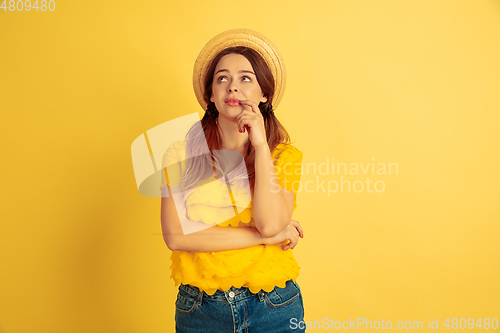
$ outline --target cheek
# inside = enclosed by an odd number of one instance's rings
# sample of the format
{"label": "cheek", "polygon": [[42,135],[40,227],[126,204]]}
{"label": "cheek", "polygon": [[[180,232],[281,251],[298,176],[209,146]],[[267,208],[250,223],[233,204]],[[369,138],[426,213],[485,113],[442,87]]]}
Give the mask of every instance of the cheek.
{"label": "cheek", "polygon": [[261,88],[260,87],[260,86],[256,88],[255,91],[255,96],[259,98],[259,99],[263,97],[263,92]]}
{"label": "cheek", "polygon": [[212,89],[212,95],[216,96],[221,94],[221,91],[224,91],[224,88],[222,84],[213,84]]}
{"label": "cheek", "polygon": [[224,96],[225,92],[223,86],[220,84],[216,85],[214,84],[212,88],[212,102],[217,103],[219,103],[220,99]]}
{"label": "cheek", "polygon": [[211,98],[215,98],[217,95],[217,90],[215,86],[212,86],[212,91]]}

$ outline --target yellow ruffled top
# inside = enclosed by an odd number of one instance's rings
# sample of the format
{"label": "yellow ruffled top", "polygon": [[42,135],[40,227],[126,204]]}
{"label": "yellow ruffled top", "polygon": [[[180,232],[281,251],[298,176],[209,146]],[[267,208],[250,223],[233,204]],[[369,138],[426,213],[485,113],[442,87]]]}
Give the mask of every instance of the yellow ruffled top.
{"label": "yellow ruffled top", "polygon": [[[209,252],[172,251],[171,258],[171,277],[177,286],[181,283],[195,286],[212,296],[217,290],[227,291],[232,286],[239,288],[243,286],[249,288],[252,293],[256,293],[262,290],[269,292],[276,286],[284,288],[287,281],[291,279],[295,280],[299,275],[299,267],[290,249],[283,251],[280,245],[258,245],[243,249]],[[249,227],[252,219],[251,204],[248,186],[235,186],[237,182],[231,183],[231,195],[228,191],[225,183],[214,179],[193,190],[186,199],[186,210],[188,219],[225,227]],[[291,144],[279,144],[272,153],[272,158],[279,185],[289,191],[293,191],[296,197],[299,186],[303,153]],[[186,141],[174,141],[164,154],[164,165],[169,165],[168,173],[181,173],[185,171]],[[162,179],[162,188],[167,184],[171,186],[172,179],[178,179],[177,175],[169,176]],[[297,205],[295,200],[293,206],[294,212]]]}

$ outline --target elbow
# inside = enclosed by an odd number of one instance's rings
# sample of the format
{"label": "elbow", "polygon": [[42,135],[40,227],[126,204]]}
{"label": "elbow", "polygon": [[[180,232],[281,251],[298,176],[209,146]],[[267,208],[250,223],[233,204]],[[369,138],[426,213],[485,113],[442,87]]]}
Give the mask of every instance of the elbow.
{"label": "elbow", "polygon": [[275,223],[276,220],[270,221],[266,221],[260,224],[257,228],[261,235],[265,238],[269,238],[277,236],[281,231],[287,227],[290,222],[291,218],[286,217],[279,223]]}
{"label": "elbow", "polygon": [[178,242],[176,241],[174,237],[167,235],[168,236],[164,236],[164,239],[165,243],[170,250],[173,251],[179,250],[178,246]]}
{"label": "elbow", "polygon": [[275,236],[279,234],[281,230],[279,230],[274,226],[267,224],[264,225],[264,226],[258,229],[262,236],[262,237],[267,238],[275,237]]}

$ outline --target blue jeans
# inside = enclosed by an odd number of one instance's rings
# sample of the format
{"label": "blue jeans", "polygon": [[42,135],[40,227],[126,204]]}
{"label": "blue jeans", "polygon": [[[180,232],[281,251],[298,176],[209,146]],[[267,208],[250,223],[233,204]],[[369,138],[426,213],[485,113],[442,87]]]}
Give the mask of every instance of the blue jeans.
{"label": "blue jeans", "polygon": [[275,287],[273,291],[267,292],[262,290],[255,294],[245,287],[238,288],[232,287],[226,292],[218,290],[212,295],[208,295],[194,286],[181,284],[177,295],[175,319],[177,333],[223,333],[227,332],[240,333],[264,333],[304,332],[304,329],[299,329],[298,323],[304,320],[303,298],[298,283],[288,280],[285,288]]}

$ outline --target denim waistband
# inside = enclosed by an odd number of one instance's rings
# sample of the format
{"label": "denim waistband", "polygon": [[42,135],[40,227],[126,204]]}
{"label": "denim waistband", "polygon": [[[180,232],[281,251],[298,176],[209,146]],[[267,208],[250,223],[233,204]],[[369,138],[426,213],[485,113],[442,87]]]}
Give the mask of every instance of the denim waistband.
{"label": "denim waistband", "polygon": [[[198,287],[187,284],[182,284],[178,287],[194,297],[198,297],[198,303],[201,303],[202,298],[213,300],[223,300],[231,302],[241,300],[249,297],[253,297],[257,296],[260,301],[264,300],[264,296],[267,292],[261,289],[258,293],[253,293],[246,287],[241,287],[237,288],[233,286],[227,291],[217,290],[213,295],[209,295],[205,292],[200,290]],[[286,288],[293,284],[297,284],[291,279],[286,282]]]}

